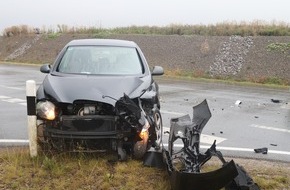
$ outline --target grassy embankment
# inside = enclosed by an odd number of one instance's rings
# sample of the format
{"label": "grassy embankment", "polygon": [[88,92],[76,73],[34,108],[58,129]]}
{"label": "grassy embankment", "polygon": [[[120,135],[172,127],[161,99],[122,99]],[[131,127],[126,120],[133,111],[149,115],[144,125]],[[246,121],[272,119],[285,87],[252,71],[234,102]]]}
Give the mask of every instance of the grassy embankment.
{"label": "grassy embankment", "polygon": [[[110,28],[94,27],[72,27],[65,25],[58,25],[54,28],[48,28],[44,27],[38,30],[37,31],[45,34],[47,39],[54,39],[63,34],[89,34],[93,37],[100,38],[108,38],[112,35],[121,34],[135,34],[158,35],[192,35],[215,36],[230,36],[234,35],[247,36],[290,36],[290,28],[288,23],[280,22],[275,22],[269,23],[261,21],[254,21],[252,22],[225,22],[212,25],[183,25],[173,24],[165,26],[134,26]],[[216,76],[215,79],[225,80],[231,82],[249,82],[253,83],[288,86],[289,82],[276,77],[263,77],[252,79],[242,79],[232,78],[229,76]],[[178,70],[167,70],[165,75],[186,78],[195,78],[212,79],[212,77],[209,73],[196,71],[186,71],[176,69]],[[25,25],[18,26],[12,26],[4,29],[3,34],[5,36],[14,36],[31,34],[37,32],[33,27]],[[278,52],[280,53],[289,54],[290,47],[290,43],[271,43],[266,47],[268,51]]]}

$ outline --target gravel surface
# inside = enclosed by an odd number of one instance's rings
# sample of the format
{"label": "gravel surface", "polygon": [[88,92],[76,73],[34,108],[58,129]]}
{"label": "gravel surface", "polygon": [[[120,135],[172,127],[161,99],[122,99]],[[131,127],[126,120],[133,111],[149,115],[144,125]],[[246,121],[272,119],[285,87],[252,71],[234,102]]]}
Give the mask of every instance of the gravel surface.
{"label": "gravel surface", "polygon": [[[257,37],[247,36],[243,37],[239,36],[183,36],[173,35],[169,36],[159,35],[112,35],[108,37],[135,41],[140,46],[144,53],[150,66],[159,65],[164,67],[165,71],[193,73],[196,76],[226,77],[241,80],[248,80],[258,82],[276,78],[286,81],[290,85],[290,57],[289,52],[268,51],[267,46],[273,43],[290,43],[290,37],[271,37],[255,36]],[[65,44],[73,39],[82,38],[93,38],[93,35],[65,34],[58,36],[50,36],[42,34],[38,35],[5,37],[0,37],[0,60],[5,61],[39,63],[53,63],[55,58]]]}

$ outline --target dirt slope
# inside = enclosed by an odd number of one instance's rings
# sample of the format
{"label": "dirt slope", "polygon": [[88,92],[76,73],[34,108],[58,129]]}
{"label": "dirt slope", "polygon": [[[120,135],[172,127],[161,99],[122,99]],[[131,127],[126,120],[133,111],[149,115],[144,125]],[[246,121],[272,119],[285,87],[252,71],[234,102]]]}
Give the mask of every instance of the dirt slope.
{"label": "dirt slope", "polygon": [[[283,80],[290,84],[290,58],[289,51],[284,53],[280,51],[268,51],[267,46],[274,43],[290,43],[290,37],[251,37],[229,36],[219,37],[221,36],[184,36],[136,35],[112,35],[108,37],[135,41],[142,49],[150,65],[161,65],[168,71],[177,73],[184,72],[198,76],[202,76],[225,77],[243,80],[249,80],[259,82],[269,80],[276,80],[276,78]],[[0,60],[5,61],[39,63],[53,63],[56,56],[63,46],[71,40],[79,38],[95,38],[91,35],[64,34],[57,36],[49,36],[43,35],[20,36],[8,37],[0,37]]]}

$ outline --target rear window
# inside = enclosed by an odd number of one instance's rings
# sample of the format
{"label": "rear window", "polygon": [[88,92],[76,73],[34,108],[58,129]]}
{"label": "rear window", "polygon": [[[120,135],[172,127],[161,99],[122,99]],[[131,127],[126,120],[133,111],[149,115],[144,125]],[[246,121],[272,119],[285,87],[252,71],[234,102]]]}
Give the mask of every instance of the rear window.
{"label": "rear window", "polygon": [[63,73],[83,74],[104,75],[132,75],[143,74],[144,70],[140,57],[136,48],[128,47],[122,47],[100,46],[72,46],[68,47],[61,60],[58,66],[57,71]]}

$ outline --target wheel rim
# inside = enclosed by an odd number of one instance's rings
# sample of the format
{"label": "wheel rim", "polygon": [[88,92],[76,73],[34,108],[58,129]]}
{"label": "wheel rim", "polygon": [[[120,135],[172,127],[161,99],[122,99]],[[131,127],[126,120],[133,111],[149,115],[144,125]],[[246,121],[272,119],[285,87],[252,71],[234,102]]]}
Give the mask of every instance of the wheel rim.
{"label": "wheel rim", "polygon": [[159,112],[156,112],[154,115],[155,126],[156,138],[156,142],[155,140],[156,146],[156,148],[160,148],[160,147],[162,140],[162,120],[161,116]]}

